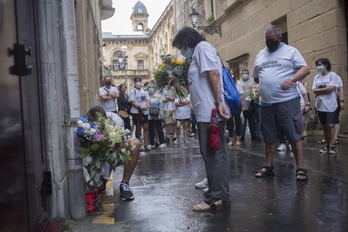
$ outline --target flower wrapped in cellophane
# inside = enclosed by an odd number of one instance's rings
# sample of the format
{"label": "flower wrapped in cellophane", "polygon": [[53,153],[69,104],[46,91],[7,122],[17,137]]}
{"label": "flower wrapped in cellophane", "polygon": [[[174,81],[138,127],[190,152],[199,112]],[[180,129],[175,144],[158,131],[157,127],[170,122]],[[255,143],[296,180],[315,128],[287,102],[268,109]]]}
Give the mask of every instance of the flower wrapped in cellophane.
{"label": "flower wrapped in cellophane", "polygon": [[253,86],[251,90],[248,94],[248,95],[245,99],[249,101],[255,100],[254,99],[259,97],[259,85],[257,84]]}
{"label": "flower wrapped in cellophane", "polygon": [[104,167],[106,166],[110,168],[110,170],[115,170],[116,166],[122,165],[131,159],[127,147],[131,146],[127,141],[127,130],[113,124],[112,119],[104,117],[100,114],[97,120],[93,122],[89,121],[87,116],[81,116],[78,122],[78,128],[76,132],[79,139],[79,147],[77,148],[79,156],[83,159],[84,166],[89,175],[86,178],[86,182],[90,185],[99,187],[100,183],[100,178]]}
{"label": "flower wrapped in cellophane", "polygon": [[154,73],[155,78],[157,85],[159,89],[174,89],[174,96],[180,98],[184,98],[189,94],[187,89],[188,85],[188,71],[190,64],[190,59],[186,59],[185,61],[180,61],[175,59],[172,55],[168,54],[162,58],[163,63],[159,67]]}

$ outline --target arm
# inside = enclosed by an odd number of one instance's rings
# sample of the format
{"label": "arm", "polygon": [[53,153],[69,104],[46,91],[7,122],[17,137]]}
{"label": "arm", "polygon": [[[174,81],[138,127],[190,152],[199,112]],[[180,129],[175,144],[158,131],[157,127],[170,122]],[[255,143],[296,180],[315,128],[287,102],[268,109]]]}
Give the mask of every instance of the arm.
{"label": "arm", "polygon": [[221,96],[221,91],[220,74],[218,70],[213,70],[211,71],[207,71],[208,75],[208,81],[211,87],[212,93],[215,101],[218,101],[216,105],[216,106],[218,109],[219,113],[222,118],[227,119],[226,115],[228,115],[224,106],[221,101],[222,97]]}
{"label": "arm", "polygon": [[108,97],[109,96],[113,99],[118,98],[119,97],[119,93],[117,92],[113,93],[108,93]]}
{"label": "arm", "polygon": [[146,100],[146,106],[145,107],[141,107],[141,110],[148,110],[149,109],[150,101],[148,100]]}
{"label": "arm", "polygon": [[344,93],[343,86],[340,86],[338,89],[340,101],[340,109],[343,110],[344,108]]}
{"label": "arm", "polygon": [[310,72],[309,68],[307,66],[303,66],[292,76],[293,80],[289,79],[285,80],[281,86],[282,89],[285,90],[289,89],[293,84],[294,83],[297,81],[303,80]]}
{"label": "arm", "polygon": [[333,90],[334,92],[335,87],[333,86],[328,86],[324,88],[322,88],[318,89],[320,88],[313,89],[313,92],[316,96],[324,94],[328,94],[332,92]]}
{"label": "arm", "polygon": [[170,101],[174,101],[174,97],[165,96],[164,98],[166,98],[162,101],[165,103]]}

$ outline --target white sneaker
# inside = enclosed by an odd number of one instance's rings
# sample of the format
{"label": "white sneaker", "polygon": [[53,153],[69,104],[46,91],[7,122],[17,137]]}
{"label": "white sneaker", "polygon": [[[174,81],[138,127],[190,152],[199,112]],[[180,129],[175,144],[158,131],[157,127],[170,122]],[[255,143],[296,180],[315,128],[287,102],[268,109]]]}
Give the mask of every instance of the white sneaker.
{"label": "white sneaker", "polygon": [[191,132],[190,137],[194,137],[195,135],[196,134],[192,133]]}
{"label": "white sneaker", "polygon": [[208,187],[207,187],[203,189],[203,193],[207,193],[209,189]]}
{"label": "white sneaker", "polygon": [[207,178],[204,178],[202,181],[195,184],[195,187],[198,188],[204,189],[207,188],[208,184]]}
{"label": "white sneaker", "polygon": [[159,148],[166,148],[166,144],[164,143],[162,144],[161,145],[160,143]]}
{"label": "white sneaker", "polygon": [[283,143],[281,143],[278,148],[277,150],[279,151],[283,151],[286,150],[286,145]]}

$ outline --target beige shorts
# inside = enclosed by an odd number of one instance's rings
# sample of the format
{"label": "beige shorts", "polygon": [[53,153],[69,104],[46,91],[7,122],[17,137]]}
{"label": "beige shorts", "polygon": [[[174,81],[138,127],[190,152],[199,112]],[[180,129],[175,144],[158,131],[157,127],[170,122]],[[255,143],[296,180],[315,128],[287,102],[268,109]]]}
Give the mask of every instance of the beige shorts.
{"label": "beige shorts", "polygon": [[165,125],[170,124],[175,124],[176,122],[176,115],[175,110],[171,111],[164,111],[164,121]]}

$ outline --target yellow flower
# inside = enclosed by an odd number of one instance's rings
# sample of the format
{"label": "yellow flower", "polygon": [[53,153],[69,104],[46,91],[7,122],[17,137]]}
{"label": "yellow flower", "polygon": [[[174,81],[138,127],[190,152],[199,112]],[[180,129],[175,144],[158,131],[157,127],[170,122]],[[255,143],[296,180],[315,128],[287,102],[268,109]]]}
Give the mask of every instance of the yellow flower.
{"label": "yellow flower", "polygon": [[167,64],[163,63],[162,63],[158,69],[158,71],[162,71],[160,70]]}
{"label": "yellow flower", "polygon": [[171,62],[179,65],[183,65],[185,63],[182,61],[176,60],[172,59],[174,60],[171,60]]}

